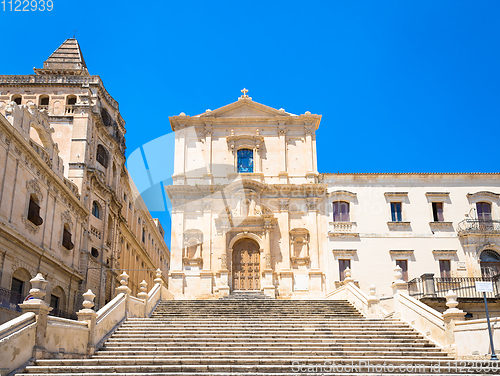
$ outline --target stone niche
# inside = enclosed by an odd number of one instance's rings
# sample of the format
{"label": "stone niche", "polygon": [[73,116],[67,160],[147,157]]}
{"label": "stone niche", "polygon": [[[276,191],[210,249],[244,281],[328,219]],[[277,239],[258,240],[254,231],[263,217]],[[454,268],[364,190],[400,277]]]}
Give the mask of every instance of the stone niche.
{"label": "stone niche", "polygon": [[292,268],[295,269],[310,269],[310,235],[308,230],[304,228],[295,228],[290,231],[291,251],[290,259]]}
{"label": "stone niche", "polygon": [[185,270],[201,270],[203,263],[202,254],[203,234],[201,230],[195,229],[189,229],[184,232],[183,245],[183,266]]}

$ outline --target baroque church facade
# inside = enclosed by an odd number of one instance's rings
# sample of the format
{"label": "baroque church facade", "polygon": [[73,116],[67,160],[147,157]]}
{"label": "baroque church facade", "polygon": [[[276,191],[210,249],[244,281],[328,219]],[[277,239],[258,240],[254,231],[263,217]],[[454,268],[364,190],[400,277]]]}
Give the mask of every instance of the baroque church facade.
{"label": "baroque church facade", "polygon": [[41,272],[49,283],[46,299],[56,315],[73,316],[81,307],[82,293],[90,289],[96,294],[96,308],[101,307],[115,296],[114,290],[118,285],[117,277],[124,269],[130,276],[129,286],[134,294],[138,292],[143,279],[152,286],[157,268],[168,274],[170,252],[164,240],[164,231],[159,221],[152,218],[134,185],[125,166],[125,123],[120,114],[118,104],[106,90],[100,77],[89,73],[77,39],[67,39],[44,63],[42,69],[35,69],[35,75],[0,75],[0,88],[0,308],[2,320],[12,317],[13,308],[28,295],[31,279]]}
{"label": "baroque church facade", "polygon": [[390,287],[396,267],[400,267],[406,281],[426,275],[442,278],[491,276],[500,273],[500,232],[499,221],[500,175],[495,173],[402,173],[334,174],[317,172],[316,134],[322,117],[308,112],[296,115],[257,103],[242,90],[243,94],[236,102],[196,116],[177,115],[169,118],[176,137],[173,184],[165,188],[172,203],[171,262],[169,288],[177,299],[196,299],[220,297],[238,290],[260,290],[270,297],[302,299],[322,298],[342,284],[348,271],[364,292],[374,283],[382,297],[392,295]]}

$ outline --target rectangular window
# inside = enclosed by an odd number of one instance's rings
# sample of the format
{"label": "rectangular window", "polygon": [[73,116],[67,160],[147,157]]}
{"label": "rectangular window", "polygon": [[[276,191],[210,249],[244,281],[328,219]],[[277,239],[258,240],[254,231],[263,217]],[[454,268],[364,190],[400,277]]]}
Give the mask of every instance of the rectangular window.
{"label": "rectangular window", "polygon": [[337,202],[333,202],[333,221],[336,222],[350,222],[349,209],[349,202],[338,201]]}
{"label": "rectangular window", "polygon": [[59,309],[59,305],[60,299],[58,296],[52,295],[51,296],[50,303],[50,307],[52,307],[56,309]]}
{"label": "rectangular window", "polygon": [[12,280],[11,291],[17,294],[18,294],[22,295],[23,293],[24,282],[18,279],[13,277]]}
{"label": "rectangular window", "polygon": [[74,248],[74,244],[71,241],[72,234],[65,228],[63,230],[63,239],[62,244],[66,249],[71,250]]}
{"label": "rectangular window", "polygon": [[443,203],[441,202],[434,202],[432,203],[433,217],[433,221],[436,222],[442,222],[444,221],[443,210]]}
{"label": "rectangular window", "polygon": [[393,222],[401,222],[402,220],[402,203],[400,202],[391,202],[391,217]]}
{"label": "rectangular window", "polygon": [[440,274],[441,278],[451,278],[451,261],[449,260],[439,260],[439,262]]}
{"label": "rectangular window", "polygon": [[253,173],[253,150],[247,149],[241,149],[237,151],[237,168],[239,173]]}
{"label": "rectangular window", "polygon": [[29,205],[28,210],[28,215],[27,219],[34,224],[38,226],[42,224],[43,223],[43,219],[39,216],[40,210],[40,206],[30,197]]}
{"label": "rectangular window", "polygon": [[491,209],[491,204],[486,202],[479,202],[475,204],[477,205],[476,206],[478,218],[481,221],[490,221],[492,220]]}
{"label": "rectangular window", "polygon": [[345,278],[345,271],[348,267],[350,270],[350,259],[339,259],[339,271],[340,281],[343,281]]}
{"label": "rectangular window", "polygon": [[396,260],[396,265],[400,267],[402,270],[402,275],[403,281],[408,281],[408,261],[406,260]]}

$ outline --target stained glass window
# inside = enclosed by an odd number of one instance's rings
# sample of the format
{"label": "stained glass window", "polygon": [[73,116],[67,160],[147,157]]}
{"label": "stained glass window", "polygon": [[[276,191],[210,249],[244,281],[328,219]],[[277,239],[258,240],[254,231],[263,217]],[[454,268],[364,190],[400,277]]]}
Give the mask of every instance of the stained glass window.
{"label": "stained glass window", "polygon": [[237,164],[238,172],[241,173],[253,173],[253,150],[247,149],[240,149],[237,153]]}

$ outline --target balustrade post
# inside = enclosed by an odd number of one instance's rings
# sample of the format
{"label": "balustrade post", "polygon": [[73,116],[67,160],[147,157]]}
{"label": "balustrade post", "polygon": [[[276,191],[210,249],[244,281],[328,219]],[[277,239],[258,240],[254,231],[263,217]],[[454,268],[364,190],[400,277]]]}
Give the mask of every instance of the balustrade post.
{"label": "balustrade post", "polygon": [[457,297],[457,293],[450,289],[446,295],[446,306],[449,308],[443,313],[443,317],[445,328],[445,339],[444,350],[450,354],[455,355],[457,350],[455,340],[454,334],[455,324],[458,321],[465,321],[465,312],[457,308],[458,304]]}
{"label": "balustrade post", "polygon": [[38,273],[34,278],[30,280],[32,287],[29,292],[32,298],[19,305],[23,313],[33,312],[36,316],[36,320],[37,324],[36,329],[35,345],[33,351],[33,357],[37,358],[41,358],[46,350],[45,346],[46,344],[46,338],[47,320],[48,314],[52,309],[44,300],[46,293],[46,286],[48,282],[46,281],[41,273]]}
{"label": "balustrade post", "polygon": [[376,287],[373,283],[368,290],[370,290],[370,294],[367,301],[368,305],[368,318],[378,318],[381,316],[380,305],[380,300],[376,294]]}
{"label": "balustrade post", "polygon": [[352,277],[352,273],[350,268],[346,268],[344,271],[345,277],[343,281],[343,284],[346,285],[349,283],[354,283],[354,278]]}
{"label": "balustrade post", "polygon": [[403,275],[401,266],[397,266],[394,270],[395,280],[391,286],[393,291],[394,307],[394,318],[401,318],[401,307],[400,303],[399,298],[400,293],[404,292],[405,294],[408,290],[408,284],[402,279]]}
{"label": "balustrade post", "polygon": [[129,307],[130,303],[129,303],[131,291],[132,290],[128,287],[128,283],[129,277],[125,271],[123,271],[123,273],[119,276],[120,278],[120,284],[121,284],[118,288],[114,289],[117,294],[123,293],[125,296],[125,308],[126,316],[128,316],[130,311]]}
{"label": "balustrade post", "polygon": [[148,285],[146,281],[144,279],[140,284],[140,291],[137,295],[138,298],[143,300],[144,304],[143,317],[146,317],[147,315],[147,303],[148,299],[147,286]]}
{"label": "balustrade post", "polygon": [[95,294],[90,289],[85,293],[83,294],[84,300],[82,304],[85,308],[77,312],[78,321],[83,321],[87,322],[89,333],[87,347],[87,354],[88,356],[92,355],[95,351],[95,332],[97,313],[93,310]]}

